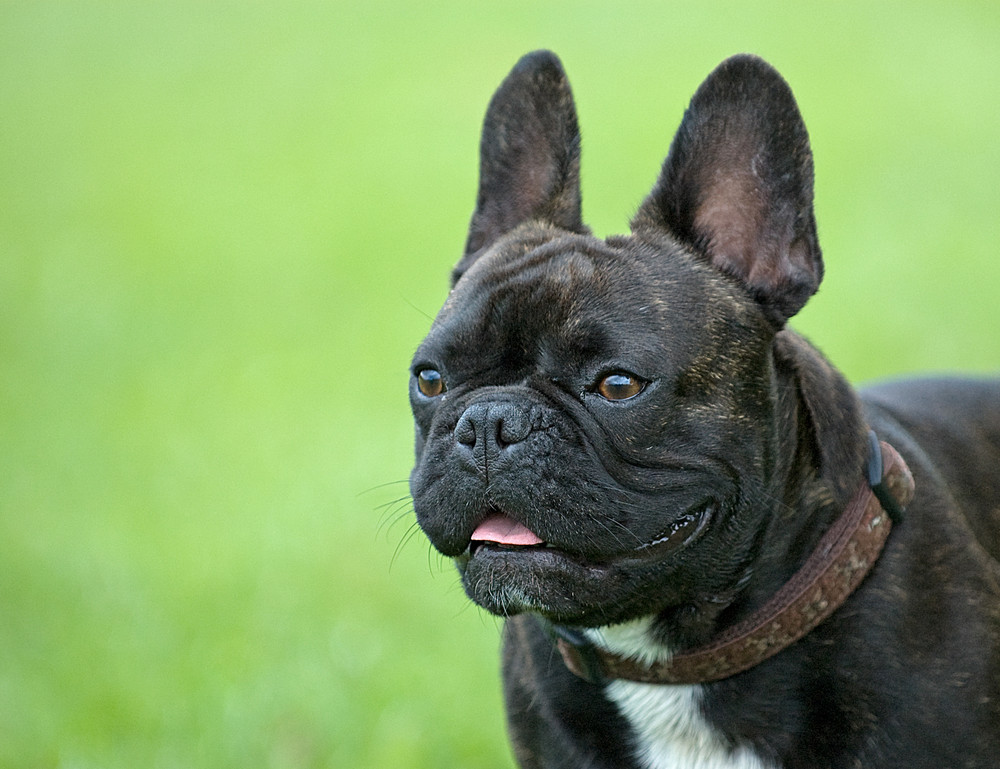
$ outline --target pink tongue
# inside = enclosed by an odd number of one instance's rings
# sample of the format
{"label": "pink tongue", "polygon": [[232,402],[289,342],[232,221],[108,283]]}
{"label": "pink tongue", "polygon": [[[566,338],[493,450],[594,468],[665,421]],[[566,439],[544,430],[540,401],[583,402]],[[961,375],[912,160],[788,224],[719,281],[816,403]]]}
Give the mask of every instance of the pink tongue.
{"label": "pink tongue", "polygon": [[543,540],[526,527],[506,516],[497,514],[489,518],[479,525],[472,535],[471,540],[495,542],[499,544],[528,546],[543,544]]}

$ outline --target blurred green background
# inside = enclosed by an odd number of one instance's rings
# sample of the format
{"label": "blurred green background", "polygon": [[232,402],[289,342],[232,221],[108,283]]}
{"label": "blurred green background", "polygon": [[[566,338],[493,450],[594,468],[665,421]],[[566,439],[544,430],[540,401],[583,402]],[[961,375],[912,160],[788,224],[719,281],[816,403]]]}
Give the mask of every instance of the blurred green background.
{"label": "blurred green background", "polygon": [[1000,232],[1000,5],[994,2],[497,2],[131,2],[0,2],[0,767],[157,767],[509,767],[496,670],[497,622],[467,605],[452,571],[413,530],[405,483],[412,451],[406,392],[408,359],[445,294],[448,269],[460,254],[475,193],[479,122],[491,92],[522,53],[543,46],[559,52],[574,83],[584,138],[584,214],[600,235],[620,231],[652,182],[688,99],[703,77],[728,54],[752,50],[773,62],[792,84],[812,135],[817,166],[817,214],[828,272],[821,294],[795,321],[856,381],[916,370],[995,370],[1000,362]]}

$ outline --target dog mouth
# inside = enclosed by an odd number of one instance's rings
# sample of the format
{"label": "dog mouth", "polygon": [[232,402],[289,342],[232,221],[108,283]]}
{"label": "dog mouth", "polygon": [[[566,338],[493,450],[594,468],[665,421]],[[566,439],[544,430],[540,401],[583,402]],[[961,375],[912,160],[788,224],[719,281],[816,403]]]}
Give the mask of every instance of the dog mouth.
{"label": "dog mouth", "polygon": [[502,513],[493,513],[476,528],[464,553],[457,559],[459,566],[463,569],[475,556],[495,553],[518,554],[524,555],[541,552],[548,554],[569,557],[569,553],[545,541],[527,526]]}
{"label": "dog mouth", "polygon": [[514,547],[520,547],[545,546],[545,542],[525,525],[502,513],[495,513],[478,525],[471,537],[470,547],[474,547],[478,544],[488,543],[499,546]]}
{"label": "dog mouth", "polygon": [[666,528],[651,539],[630,549],[617,551],[601,557],[583,553],[571,548],[547,541],[524,524],[501,512],[494,512],[478,525],[472,533],[468,547],[459,559],[464,565],[483,551],[526,555],[539,552],[571,560],[583,565],[598,567],[613,562],[658,559],[693,542],[706,528],[714,513],[715,503],[710,501],[692,508],[669,523]]}
{"label": "dog mouth", "polygon": [[715,504],[702,504],[674,517],[659,530],[629,547],[607,540],[602,548],[582,532],[566,531],[575,534],[583,544],[578,547],[564,541],[558,530],[539,525],[537,530],[502,512],[490,510],[484,520],[476,526],[464,551],[454,559],[467,595],[478,605],[496,615],[507,617],[524,612],[535,612],[559,623],[592,626],[607,624],[651,611],[664,597],[657,591],[652,603],[635,589],[636,584],[669,579],[674,555],[700,539],[715,516]]}

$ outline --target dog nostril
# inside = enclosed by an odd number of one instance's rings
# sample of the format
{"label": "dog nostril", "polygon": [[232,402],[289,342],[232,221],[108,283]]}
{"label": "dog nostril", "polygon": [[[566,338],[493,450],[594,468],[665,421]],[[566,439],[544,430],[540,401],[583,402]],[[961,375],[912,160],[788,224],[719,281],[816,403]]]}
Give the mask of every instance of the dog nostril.
{"label": "dog nostril", "polygon": [[502,447],[521,442],[530,434],[530,424],[524,411],[514,406],[509,406],[497,420],[497,429],[496,436],[498,445]]}
{"label": "dog nostril", "polygon": [[455,428],[454,433],[456,441],[463,445],[471,447],[475,446],[476,442],[476,427],[474,422],[469,416],[467,411],[460,419]]}

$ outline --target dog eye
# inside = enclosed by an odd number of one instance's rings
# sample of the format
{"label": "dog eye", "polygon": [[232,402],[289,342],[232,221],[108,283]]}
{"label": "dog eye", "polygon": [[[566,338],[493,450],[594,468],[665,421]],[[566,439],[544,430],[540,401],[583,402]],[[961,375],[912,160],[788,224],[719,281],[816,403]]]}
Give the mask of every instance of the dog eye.
{"label": "dog eye", "polygon": [[634,375],[624,372],[614,372],[605,376],[597,383],[596,392],[608,401],[620,401],[632,398],[639,394],[645,388],[645,382]]}
{"label": "dog eye", "polygon": [[417,374],[417,385],[419,390],[424,396],[432,398],[437,396],[443,393],[445,389],[444,382],[440,372],[434,369],[427,368],[420,370]]}

